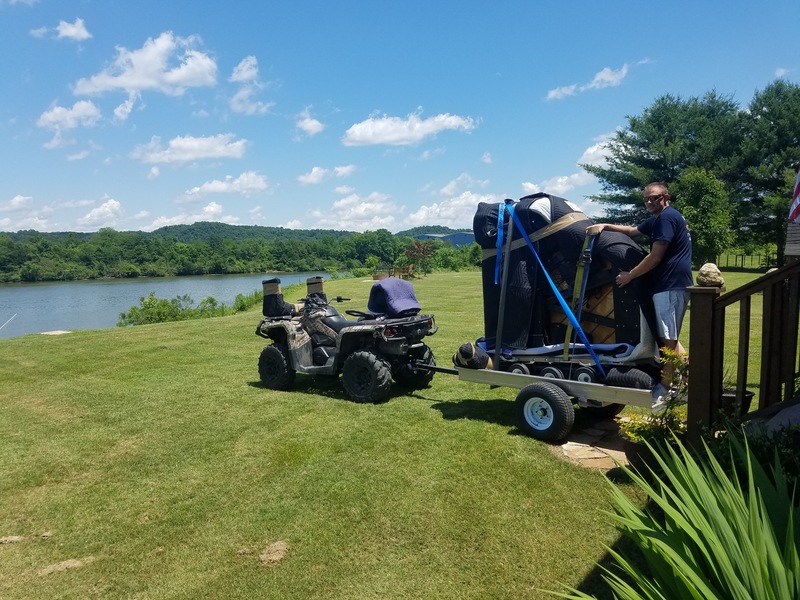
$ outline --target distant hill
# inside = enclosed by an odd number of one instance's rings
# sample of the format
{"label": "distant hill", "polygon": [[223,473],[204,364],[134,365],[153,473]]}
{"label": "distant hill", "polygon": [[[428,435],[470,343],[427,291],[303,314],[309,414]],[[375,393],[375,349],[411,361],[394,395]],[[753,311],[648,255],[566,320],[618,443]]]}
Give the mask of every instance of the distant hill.
{"label": "distant hill", "polygon": [[212,239],[222,239],[240,241],[255,239],[260,240],[274,240],[278,239],[289,240],[305,240],[331,237],[338,239],[350,236],[353,232],[346,231],[314,229],[309,230],[291,229],[279,227],[270,227],[250,225],[234,225],[217,222],[197,222],[190,225],[176,225],[166,226],[153,231],[151,235],[163,238],[173,238],[184,243],[190,243],[194,241],[206,241]]}
{"label": "distant hill", "polygon": [[420,226],[399,232],[395,235],[406,237],[415,237],[422,234],[451,234],[458,233],[462,231],[469,231],[468,229],[460,230],[452,229],[445,226],[431,225],[429,226]]}

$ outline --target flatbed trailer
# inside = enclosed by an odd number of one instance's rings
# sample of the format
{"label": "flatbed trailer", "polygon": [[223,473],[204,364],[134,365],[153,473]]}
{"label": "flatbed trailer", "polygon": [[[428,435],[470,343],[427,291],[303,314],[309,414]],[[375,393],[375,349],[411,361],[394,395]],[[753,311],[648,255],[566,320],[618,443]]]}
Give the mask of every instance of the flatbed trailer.
{"label": "flatbed trailer", "polygon": [[596,417],[613,417],[627,405],[651,409],[651,390],[612,386],[605,384],[538,376],[514,372],[485,369],[472,369],[461,367],[449,368],[424,365],[418,367],[441,373],[457,375],[460,381],[484,384],[494,387],[508,387],[519,389],[515,402],[520,429],[528,435],[542,441],[553,442],[565,438],[572,429],[575,417],[575,404]]}

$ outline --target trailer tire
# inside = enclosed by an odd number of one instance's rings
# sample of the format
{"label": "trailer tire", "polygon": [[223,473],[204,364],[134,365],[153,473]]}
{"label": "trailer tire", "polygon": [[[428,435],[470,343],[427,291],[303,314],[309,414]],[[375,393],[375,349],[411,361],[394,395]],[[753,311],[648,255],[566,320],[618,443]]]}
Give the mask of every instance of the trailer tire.
{"label": "trailer tire", "polygon": [[516,406],[519,419],[520,427],[525,434],[542,441],[551,442],[560,440],[567,436],[573,427],[575,416],[575,412],[569,396],[560,388],[553,384],[545,382],[536,382],[521,389],[516,398]]}

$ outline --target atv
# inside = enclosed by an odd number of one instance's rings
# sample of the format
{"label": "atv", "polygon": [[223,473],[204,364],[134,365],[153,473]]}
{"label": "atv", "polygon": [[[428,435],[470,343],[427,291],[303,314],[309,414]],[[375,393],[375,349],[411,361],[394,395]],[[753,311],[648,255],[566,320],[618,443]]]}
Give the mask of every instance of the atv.
{"label": "atv", "polygon": [[342,385],[349,398],[358,403],[380,403],[388,398],[393,383],[412,389],[422,389],[430,383],[434,372],[423,367],[435,365],[434,354],[422,340],[438,331],[433,315],[419,314],[420,308],[410,283],[402,279],[389,278],[376,282],[371,290],[368,311],[346,310],[355,320],[346,319],[330,304],[351,300],[338,296],[329,300],[322,289],[322,277],[314,277],[307,281],[307,296],[297,304],[285,303],[280,292],[280,279],[264,280],[264,317],[256,329],[256,335],[272,341],[261,352],[258,364],[261,381],[268,389],[287,390],[293,385],[297,371],[314,375],[341,376]]}

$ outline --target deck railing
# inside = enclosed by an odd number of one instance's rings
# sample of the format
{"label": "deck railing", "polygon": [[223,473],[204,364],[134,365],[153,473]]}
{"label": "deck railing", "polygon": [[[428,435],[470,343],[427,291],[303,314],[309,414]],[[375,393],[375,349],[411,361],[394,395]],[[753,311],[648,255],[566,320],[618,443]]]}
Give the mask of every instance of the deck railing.
{"label": "deck railing", "polygon": [[[763,301],[758,382],[750,384],[758,388],[758,409],[763,409],[793,399],[800,370],[800,362],[798,354],[798,325],[800,310],[800,262],[794,262],[764,275],[755,280],[728,293],[722,294],[719,288],[693,286],[689,288],[691,295],[689,353],[690,361],[688,395],[688,434],[691,441],[698,441],[703,433],[718,425],[723,394],[723,383],[734,386],[736,398],[735,406],[740,406],[747,393],[749,359],[758,347],[751,341],[752,297],[761,293]],[[730,384],[734,371],[724,372],[725,365],[733,365],[733,357],[725,357],[726,308],[739,303],[739,323],[738,342],[735,360],[735,384]]]}

